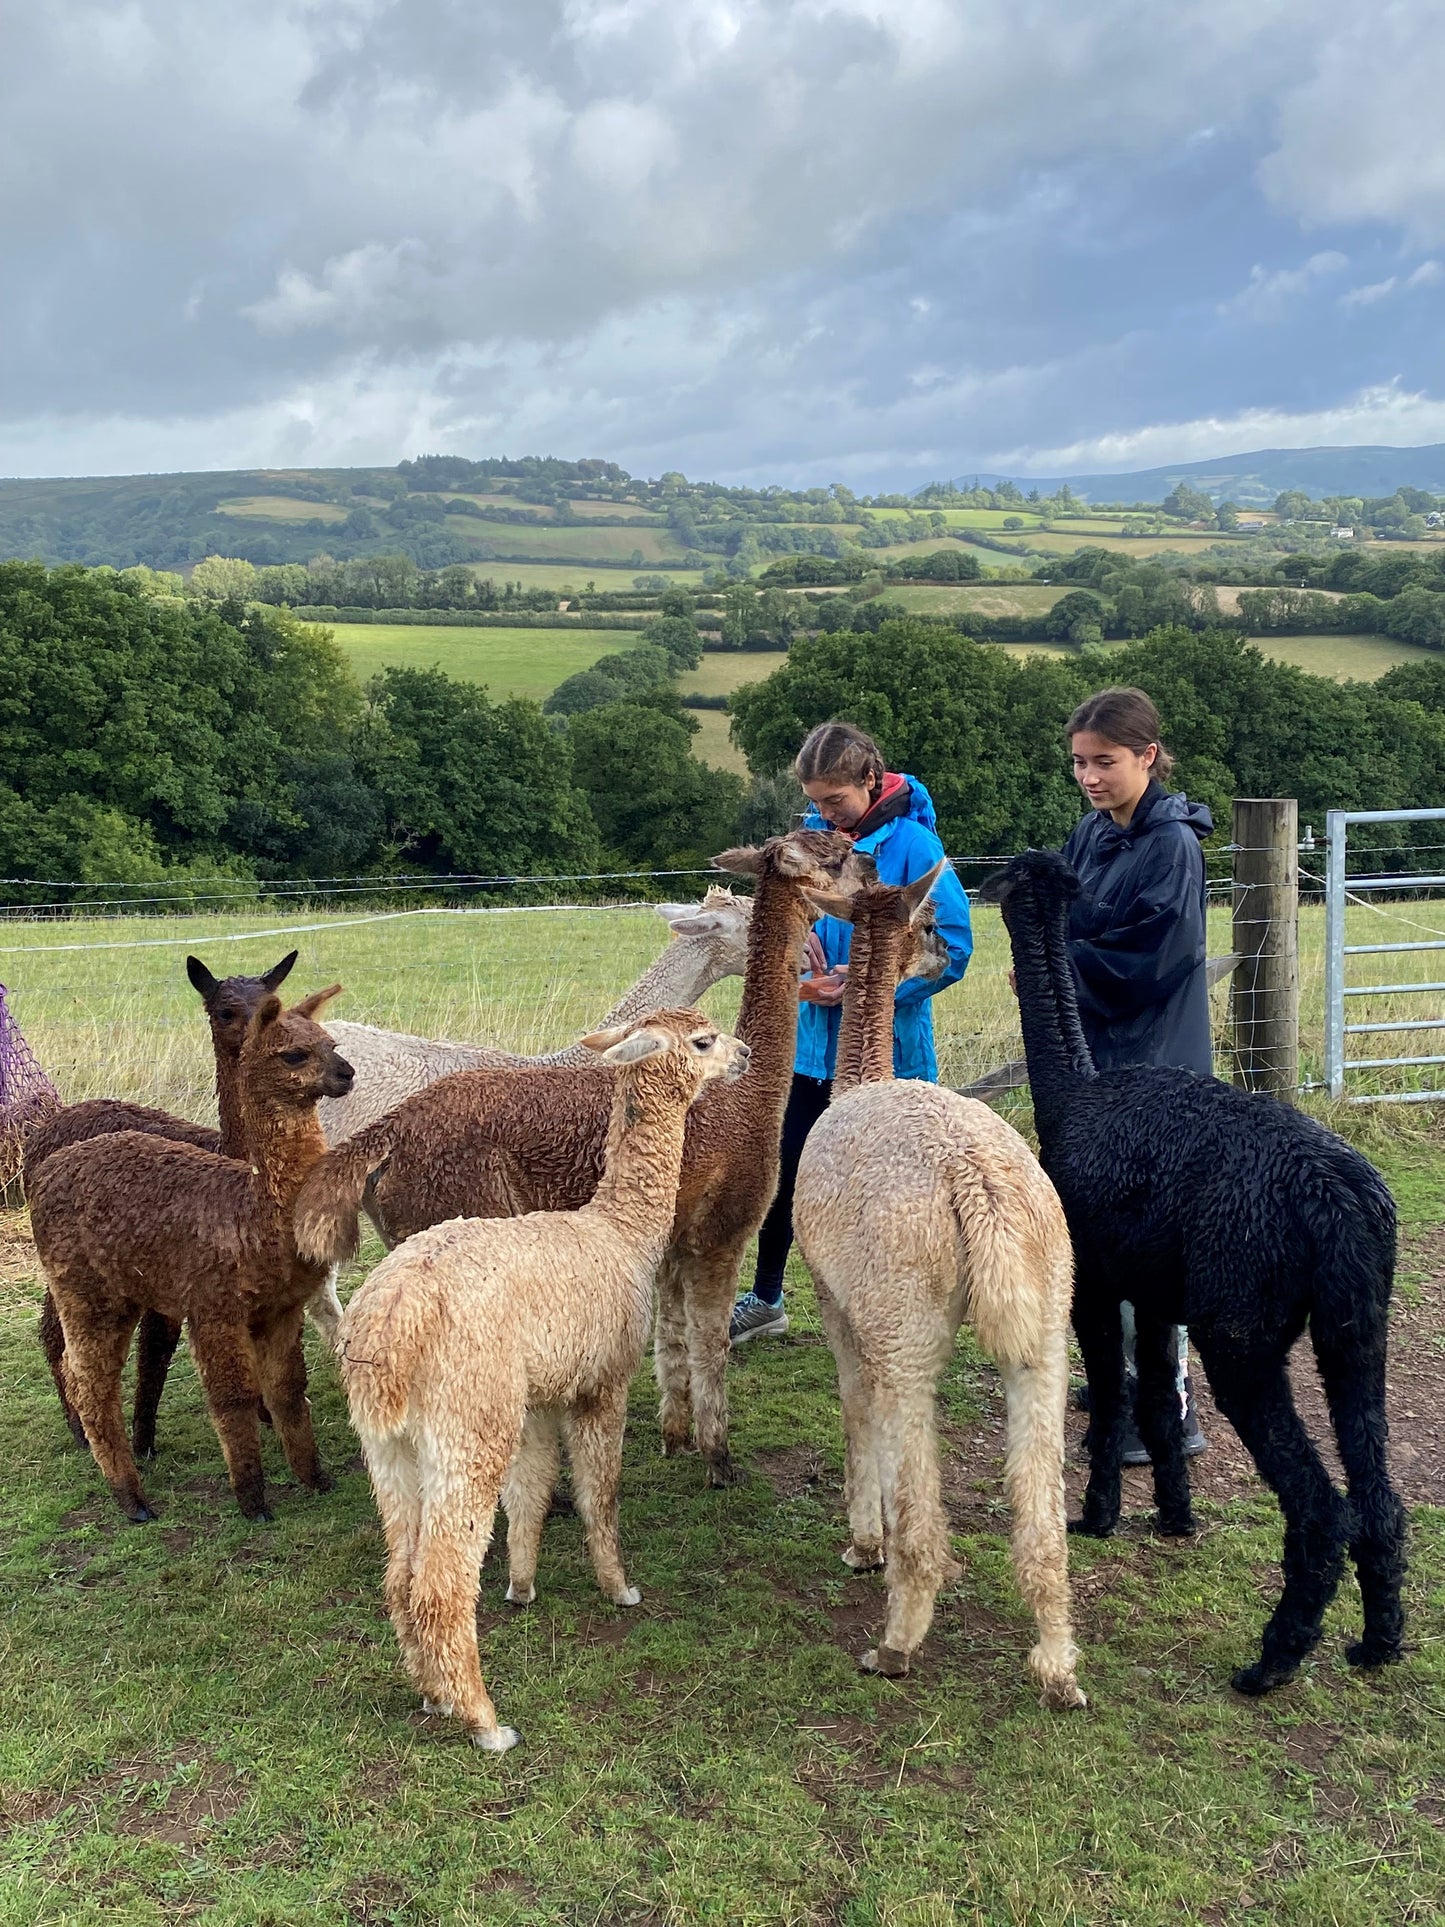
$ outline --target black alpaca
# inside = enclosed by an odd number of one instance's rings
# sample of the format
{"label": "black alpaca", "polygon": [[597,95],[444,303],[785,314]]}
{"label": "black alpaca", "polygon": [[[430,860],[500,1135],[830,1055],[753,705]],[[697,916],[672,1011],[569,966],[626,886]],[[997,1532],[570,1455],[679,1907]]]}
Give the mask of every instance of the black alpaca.
{"label": "black alpaca", "polygon": [[[1257,1695],[1289,1680],[1320,1637],[1323,1615],[1339,1584],[1347,1545],[1358,1572],[1364,1608],[1364,1638],[1347,1651],[1351,1665],[1375,1666],[1400,1657],[1405,1515],[1387,1474],[1384,1400],[1387,1322],[1395,1255],[1394,1202],[1374,1166],[1318,1123],[1287,1105],[1183,1070],[1153,1067],[1097,1072],[1081,1028],[1066,938],[1068,907],[1080,886],[1064,860],[1053,852],[1030,851],[1012,862],[987,892],[999,900],[1011,940],[1041,1159],[1063,1202],[1077,1256],[1073,1321],[1089,1378],[1093,1460],[1081,1519],[1071,1529],[1106,1537],[1118,1523],[1124,1405],[1120,1301],[1133,1303],[1137,1325],[1138,1423],[1153,1463],[1160,1530],[1179,1535],[1194,1530],[1169,1328],[1186,1324],[1215,1397],[1280,1501],[1285,1523],[1282,1596],[1264,1632],[1259,1660],[1233,1676],[1238,1690]],[[1294,1406],[1287,1374],[1287,1354],[1308,1323],[1348,1484],[1348,1504],[1334,1488]]]}

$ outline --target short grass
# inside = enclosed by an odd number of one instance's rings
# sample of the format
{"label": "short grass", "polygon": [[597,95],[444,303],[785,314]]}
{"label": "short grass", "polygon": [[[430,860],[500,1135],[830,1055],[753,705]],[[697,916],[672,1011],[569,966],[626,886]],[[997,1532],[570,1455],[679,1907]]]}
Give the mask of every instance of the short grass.
{"label": "short grass", "polygon": [[[128,1528],[63,1428],[33,1334],[38,1291],[22,1219],[0,1219],[0,1441],[9,1471],[0,1499],[0,1919],[6,1927],[394,1923],[724,1923],[907,1927],[1116,1925],[1437,1922],[1445,1889],[1445,1524],[1439,1511],[1415,1509],[1408,1588],[1412,1654],[1378,1679],[1351,1676],[1340,1655],[1359,1613],[1349,1580],[1300,1681],[1261,1704],[1232,1697],[1227,1675],[1252,1649],[1280,1559],[1278,1512],[1265,1494],[1202,1508],[1204,1532],[1189,1545],[1155,1540],[1140,1513],[1113,1542],[1071,1544],[1088,1714],[1042,1714],[1023,1670],[1030,1627],[1012,1586],[997,1494],[977,1493],[978,1526],[954,1537],[967,1576],[948,1592],[912,1679],[892,1685],[859,1675],[854,1658],[880,1620],[881,1586],[839,1565],[841,1448],[834,1373],[801,1268],[790,1277],[791,1342],[744,1352],[729,1372],[734,1438],[747,1482],[723,1494],[706,1491],[696,1461],[661,1462],[646,1378],[635,1389],[623,1488],[623,1539],[644,1606],[623,1616],[598,1600],[574,1517],[548,1523],[536,1608],[507,1613],[495,1551],[484,1575],[479,1626],[488,1681],[524,1746],[498,1761],[421,1715],[403,1680],[380,1600],[381,1539],[332,1361],[310,1342],[313,1412],[336,1491],[312,1498],[288,1484],[269,1440],[276,1523],[249,1527],[234,1512],[188,1359],[178,1358],[162,1412],[161,1453],[147,1477],[161,1523]],[[553,1042],[594,1018],[659,941],[649,912],[438,918],[304,934],[298,985],[346,977],[350,1014],[468,1034]],[[23,1022],[72,1095],[107,1087],[169,1103],[199,1096],[205,1049],[180,960],[189,945],[215,961],[229,919],[181,925],[176,950],[64,953],[61,942],[165,935],[151,923],[0,932],[51,953],[3,959]],[[1435,1147],[1384,1142],[1389,1169],[1417,1231],[1445,1220],[1445,1183]],[[964,1334],[942,1381],[942,1410],[953,1428],[978,1427],[997,1406],[997,1381]],[[980,918],[980,975],[1002,978],[1003,948],[994,917]],[[231,949],[259,965],[283,939]],[[709,996],[721,1015],[736,1004],[734,984]],[[969,1009],[969,980],[939,1008]]]}
{"label": "short grass", "polygon": [[681,672],[678,678],[679,693],[728,694],[744,684],[764,679],[787,660],[787,651],[710,651],[703,654],[698,668]]}
{"label": "short grass", "polygon": [[215,514],[292,523],[320,522],[337,523],[347,520],[348,509],[333,503],[305,500],[296,497],[255,495],[224,501],[216,506]]}
{"label": "short grass", "polygon": [[[634,593],[634,575],[652,572],[654,566],[612,561],[581,564],[520,562],[478,562],[470,565],[476,577],[518,582],[525,588],[545,588],[573,594],[586,594],[590,583],[597,592]],[[664,572],[668,585],[695,586],[700,584],[704,571],[669,568]]]}
{"label": "short grass", "polygon": [[693,754],[698,759],[715,767],[730,770],[746,778],[749,773],[746,758],[731,740],[729,732],[730,718],[726,712],[709,710],[689,712],[700,727],[692,739]]}
{"label": "short grass", "polygon": [[973,613],[989,616],[1014,616],[1046,613],[1065,592],[1063,587],[1027,584],[962,584],[955,586],[912,585],[902,586],[889,584],[885,591],[886,599],[914,613],[953,615]]}
{"label": "short grass", "polygon": [[387,666],[438,667],[454,678],[484,684],[495,698],[518,695],[542,699],[561,681],[605,655],[628,647],[635,639],[633,632],[613,630],[366,624],[331,625],[356,674],[363,680]]}
{"label": "short grass", "polygon": [[650,562],[682,558],[683,548],[668,530],[651,527],[534,526],[525,524],[489,523],[469,516],[448,516],[444,525],[448,532],[473,543],[486,542],[502,554],[540,560],[550,557],[576,557],[599,563],[627,563],[635,550],[644,557],[640,569]]}
{"label": "short grass", "polygon": [[1257,636],[1251,639],[1270,659],[1338,680],[1372,681],[1402,663],[1439,659],[1439,652],[1381,635],[1320,634],[1292,636]]}

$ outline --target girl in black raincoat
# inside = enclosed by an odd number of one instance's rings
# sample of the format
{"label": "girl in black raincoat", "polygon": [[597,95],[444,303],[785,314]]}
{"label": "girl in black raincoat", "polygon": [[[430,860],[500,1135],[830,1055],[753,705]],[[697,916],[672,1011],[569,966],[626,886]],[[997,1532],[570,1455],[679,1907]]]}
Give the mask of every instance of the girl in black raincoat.
{"label": "girl in black raincoat", "polygon": [[[1209,1077],[1212,1065],[1206,968],[1205,869],[1200,843],[1214,829],[1210,810],[1164,788],[1172,766],[1155,705],[1142,689],[1111,688],[1091,697],[1074,712],[1067,725],[1074,775],[1092,809],[1070,835],[1063,851],[1084,886],[1071,911],[1069,948],[1078,987],[1081,1023],[1099,1069],[1144,1064],[1183,1067]],[[1187,1377],[1187,1333],[1175,1330],[1186,1453],[1205,1450]],[[1147,1452],[1133,1427],[1125,1445],[1124,1463],[1148,1464]],[[1133,1353],[1133,1309],[1126,1306],[1125,1339],[1130,1365]]]}

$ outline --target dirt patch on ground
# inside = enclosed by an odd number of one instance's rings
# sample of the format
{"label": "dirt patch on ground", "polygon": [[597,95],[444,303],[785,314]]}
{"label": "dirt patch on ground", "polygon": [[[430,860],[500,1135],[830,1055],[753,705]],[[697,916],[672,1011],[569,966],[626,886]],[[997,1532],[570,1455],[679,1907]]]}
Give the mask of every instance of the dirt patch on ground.
{"label": "dirt patch on ground", "polygon": [[[1445,1506],[1445,1234],[1435,1230],[1428,1243],[1415,1242],[1401,1253],[1400,1276],[1407,1282],[1397,1290],[1392,1308],[1387,1397],[1392,1474],[1405,1504]],[[969,1532],[1008,1529],[1001,1485],[1006,1416],[1001,1390],[990,1394],[981,1418],[970,1426],[940,1425],[945,1441],[943,1496],[954,1530]],[[1189,1463],[1194,1496],[1220,1502],[1264,1489],[1240,1440],[1216,1409],[1201,1371],[1194,1372],[1194,1386],[1208,1452]],[[1296,1404],[1333,1480],[1343,1481],[1323,1391],[1306,1334],[1290,1357],[1290,1373]],[[1088,1470],[1080,1451],[1088,1416],[1070,1406],[1067,1422],[1068,1456],[1066,1479],[1071,1511],[1078,1511]],[[1148,1467],[1124,1471],[1123,1503],[1126,1514],[1152,1507],[1152,1480]]]}
{"label": "dirt patch on ground", "polygon": [[796,1499],[811,1491],[823,1477],[825,1468],[821,1453],[815,1447],[799,1444],[786,1447],[760,1451],[752,1455],[751,1468],[768,1480],[777,1499],[783,1501]]}
{"label": "dirt patch on ground", "polygon": [[206,1755],[165,1760],[150,1754],[115,1762],[103,1772],[61,1791],[48,1790],[0,1797],[0,1827],[6,1830],[63,1820],[87,1827],[96,1826],[102,1806],[118,1803],[119,1809],[104,1824],[117,1834],[194,1852],[210,1828],[231,1818],[244,1807],[250,1795],[245,1784],[227,1765]]}

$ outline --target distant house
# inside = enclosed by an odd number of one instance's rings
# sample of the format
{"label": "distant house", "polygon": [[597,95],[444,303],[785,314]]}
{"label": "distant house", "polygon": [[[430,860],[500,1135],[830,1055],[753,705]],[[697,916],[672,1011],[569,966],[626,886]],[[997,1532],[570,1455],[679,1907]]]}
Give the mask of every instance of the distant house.
{"label": "distant house", "polygon": [[1354,528],[1350,526],[1336,526],[1330,527],[1329,534],[1332,538],[1341,539],[1354,539]]}
{"label": "distant house", "polygon": [[1434,528],[1445,527],[1445,512],[1435,511],[1426,516],[1426,523],[1428,527]]}

